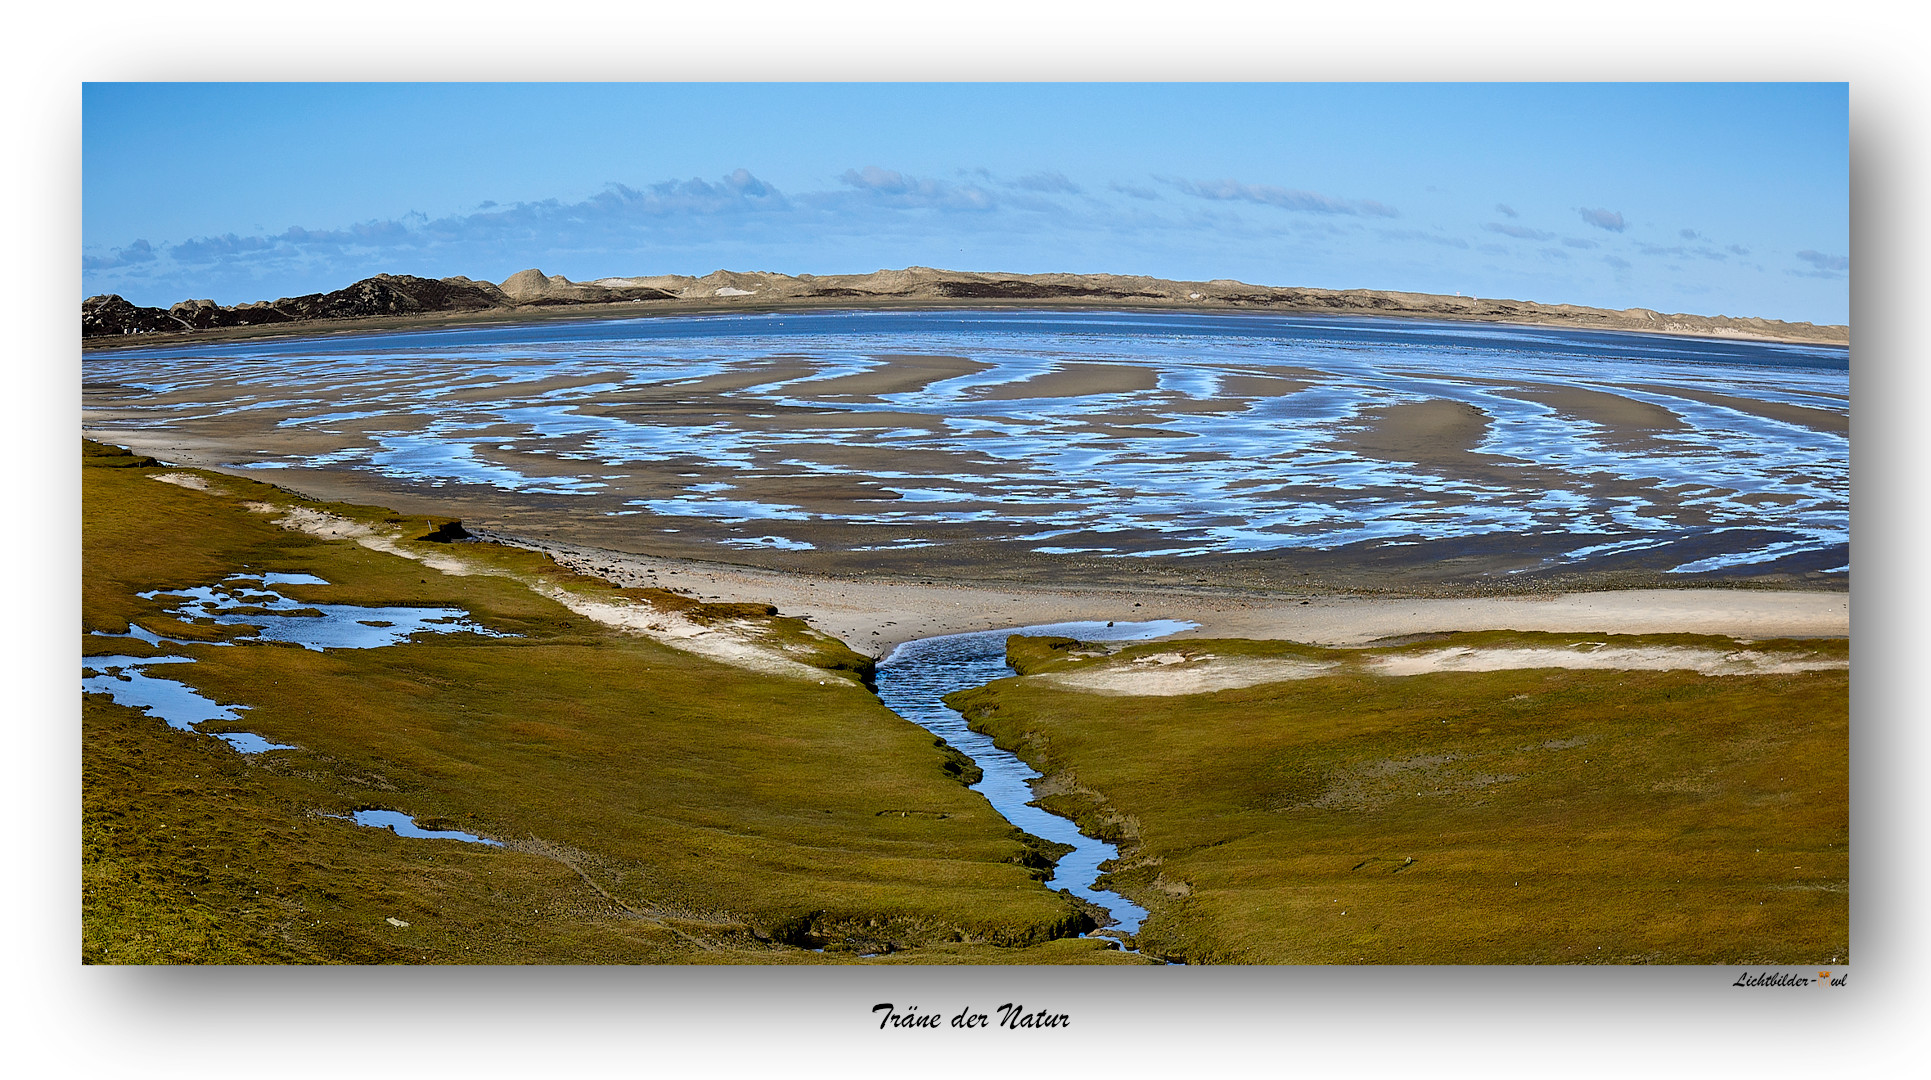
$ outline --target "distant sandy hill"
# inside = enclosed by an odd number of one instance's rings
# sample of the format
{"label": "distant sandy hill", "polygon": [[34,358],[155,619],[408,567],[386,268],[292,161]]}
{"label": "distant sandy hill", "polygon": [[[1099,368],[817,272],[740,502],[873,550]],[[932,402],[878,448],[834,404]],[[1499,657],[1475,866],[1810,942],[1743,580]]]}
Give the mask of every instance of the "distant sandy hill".
{"label": "distant sandy hill", "polygon": [[641,284],[632,284],[620,278],[586,284],[575,283],[560,275],[546,275],[540,270],[532,268],[518,273],[503,281],[500,290],[517,305],[580,304],[606,303],[639,300],[674,299],[671,292]]}
{"label": "distant sandy hill", "polygon": [[167,309],[138,307],[115,295],[89,297],[82,305],[82,337],[95,346],[120,339],[330,320],[476,315],[501,318],[543,309],[566,309],[588,315],[750,308],[912,306],[988,307],[1005,305],[1246,310],[1315,315],[1356,315],[1548,325],[1584,329],[1654,332],[1848,346],[1849,326],[1822,326],[1745,317],[1666,314],[1643,308],[1613,310],[1567,305],[1402,292],[1259,286],[1226,279],[1190,283],[1141,276],[1056,274],[1027,275],[949,271],[917,266],[858,275],[817,276],[719,270],[704,276],[667,275],[605,278],[582,283],[531,268],[495,284],[458,277],[435,279],[383,274],[334,292],[224,307],[207,300],[182,301]]}

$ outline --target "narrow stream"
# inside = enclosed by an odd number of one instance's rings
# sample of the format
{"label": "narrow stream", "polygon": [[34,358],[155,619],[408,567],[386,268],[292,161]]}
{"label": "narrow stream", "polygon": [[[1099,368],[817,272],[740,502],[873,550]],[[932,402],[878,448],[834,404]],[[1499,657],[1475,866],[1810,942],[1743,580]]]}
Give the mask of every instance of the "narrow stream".
{"label": "narrow stream", "polygon": [[1073,822],[1030,804],[1034,796],[1028,782],[1041,775],[1012,754],[995,746],[990,737],[970,730],[962,716],[942,703],[945,694],[977,687],[1012,674],[1005,662],[1005,642],[1009,636],[1066,636],[1088,641],[1150,640],[1192,628],[1197,624],[1173,620],[1142,622],[1067,622],[926,638],[898,645],[878,666],[875,682],[880,699],[898,715],[928,730],[973,759],[985,775],[972,789],[983,794],[1008,821],[1030,834],[1076,848],[1056,864],[1052,885],[1108,910],[1117,923],[1107,929],[1133,935],[1148,912],[1118,894],[1094,887],[1101,863],[1118,855],[1116,846],[1081,834]]}

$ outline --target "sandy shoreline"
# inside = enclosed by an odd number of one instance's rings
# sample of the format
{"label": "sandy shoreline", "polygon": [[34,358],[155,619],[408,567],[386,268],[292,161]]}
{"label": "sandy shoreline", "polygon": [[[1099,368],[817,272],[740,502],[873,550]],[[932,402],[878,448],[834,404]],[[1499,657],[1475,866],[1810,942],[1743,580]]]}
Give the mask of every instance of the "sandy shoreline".
{"label": "sandy shoreline", "polygon": [[562,565],[629,587],[650,586],[680,590],[706,600],[769,603],[875,658],[915,638],[1061,621],[1179,619],[1201,625],[1173,639],[1230,637],[1350,646],[1393,635],[1487,629],[1559,632],[1711,634],[1746,639],[1850,636],[1849,592],[1706,588],[1625,590],[1529,597],[1403,598],[1275,594],[1180,588],[1083,588],[818,575],[641,555],[486,532],[484,538],[546,552]]}

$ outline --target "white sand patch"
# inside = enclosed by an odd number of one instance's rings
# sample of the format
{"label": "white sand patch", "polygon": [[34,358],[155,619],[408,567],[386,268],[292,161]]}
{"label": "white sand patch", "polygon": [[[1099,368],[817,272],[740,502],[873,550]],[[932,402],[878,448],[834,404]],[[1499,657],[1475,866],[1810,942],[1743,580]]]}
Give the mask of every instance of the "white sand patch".
{"label": "white sand patch", "polygon": [[782,656],[778,650],[756,639],[757,626],[741,621],[727,621],[709,625],[699,624],[676,613],[663,611],[650,605],[588,598],[558,587],[538,584],[535,590],[581,616],[622,631],[637,634],[681,650],[761,673],[825,682],[828,676],[824,670]]}
{"label": "white sand patch", "polygon": [[468,576],[479,571],[468,563],[455,557],[409,550],[398,546],[399,534],[379,532],[371,526],[322,511],[301,507],[279,507],[271,504],[253,502],[245,504],[248,509],[265,514],[283,513],[274,523],[284,528],[328,539],[352,539],[366,548],[412,560],[451,576]]}
{"label": "white sand patch", "polygon": [[1491,629],[1561,633],[1644,634],[1709,634],[1737,638],[1849,636],[1849,593],[1700,588],[1673,590],[1635,590],[1528,597],[1452,599],[1317,599],[1311,604],[1264,605],[1192,617],[1204,625],[1195,635],[1286,639],[1313,644],[1355,645],[1392,635]]}
{"label": "white sand patch", "polygon": [[267,514],[283,514],[273,522],[284,528],[314,536],[333,539],[358,539],[373,535],[373,530],[367,525],[324,512],[302,507],[283,507],[267,503],[251,502],[244,505],[251,511]]}
{"label": "white sand patch", "polygon": [[1034,676],[1039,679],[1079,690],[1112,695],[1153,696],[1175,696],[1213,692],[1275,682],[1316,677],[1331,672],[1338,664],[1279,658],[1223,657],[1206,654],[1192,657],[1177,653],[1160,653],[1138,657],[1129,662]]}
{"label": "white sand patch", "polygon": [[739,296],[749,296],[755,294],[755,290],[746,290],[727,286],[716,289],[713,295],[722,297]]}
{"label": "white sand patch", "polygon": [[198,491],[210,491],[210,485],[204,477],[186,473],[171,472],[163,474],[151,476],[150,479]]}
{"label": "white sand patch", "polygon": [[[533,590],[585,618],[622,631],[648,637],[671,647],[760,673],[808,679],[822,683],[831,677],[826,671],[785,657],[781,649],[758,640],[761,629],[753,623],[735,620],[705,625],[646,604],[588,598],[547,583],[517,578]],[[399,546],[400,534],[384,533],[368,525],[311,508],[279,506],[258,501],[244,504],[252,512],[281,515],[274,523],[288,529],[328,539],[351,539],[369,549],[406,558],[455,577],[476,574],[518,577],[505,571],[474,566],[452,554],[428,553]]]}
{"label": "white sand patch", "polygon": [[1572,648],[1454,649],[1366,658],[1371,672],[1382,675],[1401,676],[1448,671],[1488,671],[1537,668],[1556,668],[1590,670],[1691,670],[1708,675],[1742,675],[1783,674],[1821,670],[1841,670],[1849,667],[1845,660],[1773,654],[1747,650],[1724,651],[1675,647],[1616,647],[1584,645]]}
{"label": "white sand patch", "polygon": [[[1399,677],[1441,672],[1475,672],[1543,668],[1590,670],[1689,670],[1712,676],[1781,674],[1849,668],[1846,660],[1742,650],[1727,651],[1664,646],[1611,648],[1599,642],[1568,648],[1467,648],[1360,657],[1360,669],[1371,675]],[[1324,676],[1354,665],[1341,661],[1326,662],[1281,658],[1229,657],[1163,652],[1112,663],[1038,675],[1032,678],[1073,689],[1109,695],[1179,696]]]}

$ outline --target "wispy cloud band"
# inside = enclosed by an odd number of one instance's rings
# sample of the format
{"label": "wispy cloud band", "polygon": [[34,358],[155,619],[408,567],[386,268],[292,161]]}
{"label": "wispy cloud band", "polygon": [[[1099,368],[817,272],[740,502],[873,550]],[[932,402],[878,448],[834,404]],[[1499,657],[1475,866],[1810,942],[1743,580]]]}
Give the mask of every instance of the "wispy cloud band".
{"label": "wispy cloud band", "polygon": [[949,171],[944,178],[867,163],[786,190],[742,167],[726,174],[634,184],[611,183],[583,198],[491,203],[436,217],[415,213],[347,225],[92,246],[82,250],[83,292],[119,292],[140,303],[165,305],[186,296],[218,296],[229,302],[324,291],[378,272],[501,277],[533,265],[574,277],[665,272],[700,273],[721,267],[835,274],[916,264],[985,269],[1150,272],[1167,277],[1239,277],[1259,283],[1470,291],[1567,301],[1669,307],[1668,297],[1715,273],[1758,275],[1731,283],[1734,313],[1776,314],[1759,308],[1764,278],[1846,280],[1849,257],[1806,248],[1779,267],[1759,265],[1750,248],[1692,229],[1632,225],[1620,210],[1571,208],[1594,239],[1568,235],[1533,208],[1483,203],[1473,222],[1408,217],[1388,203],[1237,179],[1203,180],[1171,177],[1078,178],[1050,169],[1002,175],[983,167]]}
{"label": "wispy cloud band", "polygon": [[1372,200],[1336,198],[1310,191],[1291,189],[1271,185],[1246,183],[1231,179],[1202,181],[1171,177],[1158,177],[1161,182],[1185,194],[1206,200],[1248,202],[1297,212],[1394,218],[1400,216],[1396,208]]}

